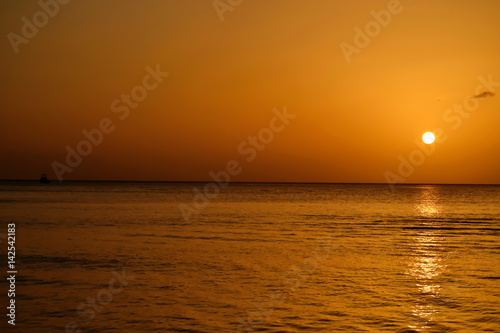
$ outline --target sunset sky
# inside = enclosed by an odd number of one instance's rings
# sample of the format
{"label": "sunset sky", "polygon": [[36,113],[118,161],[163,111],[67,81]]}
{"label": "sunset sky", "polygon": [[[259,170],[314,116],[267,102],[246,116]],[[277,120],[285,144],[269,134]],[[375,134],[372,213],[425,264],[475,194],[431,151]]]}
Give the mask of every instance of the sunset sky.
{"label": "sunset sky", "polygon": [[[82,131],[98,128],[102,119],[109,118],[115,130],[103,134],[102,142],[69,173],[64,173],[63,180],[129,180],[208,181],[210,171],[225,170],[228,160],[240,161],[242,170],[234,181],[315,182],[386,182],[386,171],[398,175],[399,155],[407,160],[424,132],[441,128],[448,140],[434,144],[435,151],[404,180],[410,183],[500,183],[500,0],[404,0],[400,2],[371,0],[344,1],[330,0],[242,0],[240,5],[215,8],[213,1],[149,0],[70,1],[59,7],[31,39],[23,37],[23,26],[34,17],[43,21],[38,1],[10,1],[0,3],[2,42],[0,46],[1,92],[0,179],[38,179],[43,172],[55,181],[54,161],[66,166],[67,145],[75,149],[79,142],[86,139]],[[249,162],[237,149],[241,144],[267,127],[277,111],[285,108],[296,117]],[[111,104],[118,99],[117,107],[126,105],[120,101],[122,94],[130,94],[156,67],[170,74],[156,80],[149,76],[147,96],[121,120],[122,112],[113,112]],[[373,12],[387,11],[394,8],[389,22],[369,36],[370,41],[347,59],[340,45],[356,46],[356,26],[363,32],[368,23],[374,21]],[[478,104],[477,109],[462,116],[452,110],[454,105],[464,105],[465,101]],[[488,77],[493,84],[478,88]],[[25,41],[15,44],[13,34]]]}

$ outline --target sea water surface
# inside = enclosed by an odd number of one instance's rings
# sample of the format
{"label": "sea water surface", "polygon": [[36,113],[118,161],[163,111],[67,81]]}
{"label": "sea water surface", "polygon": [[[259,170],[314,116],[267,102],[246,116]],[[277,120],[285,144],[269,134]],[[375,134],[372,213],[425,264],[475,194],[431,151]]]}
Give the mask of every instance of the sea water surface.
{"label": "sea water surface", "polygon": [[[0,183],[1,253],[2,277],[7,270],[7,224],[16,223],[16,327],[9,326],[3,309],[0,327],[1,332],[333,332],[500,332],[500,186],[438,185],[400,185],[392,193],[387,185],[314,184],[231,184],[209,199],[196,201],[198,209],[187,224],[178,208],[180,204],[193,206],[194,188],[203,192],[205,183],[71,182],[44,184],[6,181]],[[6,307],[8,285],[4,277],[0,283],[2,308]]]}

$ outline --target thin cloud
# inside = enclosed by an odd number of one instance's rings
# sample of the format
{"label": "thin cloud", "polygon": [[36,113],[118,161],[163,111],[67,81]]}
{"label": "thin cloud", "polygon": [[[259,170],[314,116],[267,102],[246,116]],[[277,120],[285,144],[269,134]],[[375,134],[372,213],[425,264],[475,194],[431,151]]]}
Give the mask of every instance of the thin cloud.
{"label": "thin cloud", "polygon": [[495,93],[488,91],[487,92],[483,92],[472,97],[477,98],[486,98],[495,96]]}

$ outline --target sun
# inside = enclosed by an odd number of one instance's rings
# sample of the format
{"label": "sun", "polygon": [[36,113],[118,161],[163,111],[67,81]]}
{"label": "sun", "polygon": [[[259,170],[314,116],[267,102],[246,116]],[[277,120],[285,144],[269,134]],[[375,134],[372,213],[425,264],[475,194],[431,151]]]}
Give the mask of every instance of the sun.
{"label": "sun", "polygon": [[435,135],[431,132],[427,132],[423,134],[422,139],[424,143],[428,144],[432,144],[435,140]]}

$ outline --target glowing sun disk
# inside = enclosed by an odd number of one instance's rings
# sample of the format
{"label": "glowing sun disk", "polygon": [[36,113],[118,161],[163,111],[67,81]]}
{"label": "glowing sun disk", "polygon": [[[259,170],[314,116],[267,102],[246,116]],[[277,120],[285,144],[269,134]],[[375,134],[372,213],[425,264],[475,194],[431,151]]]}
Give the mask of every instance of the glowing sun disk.
{"label": "glowing sun disk", "polygon": [[431,132],[427,132],[423,134],[422,139],[424,143],[428,144],[432,144],[435,140],[435,135]]}

